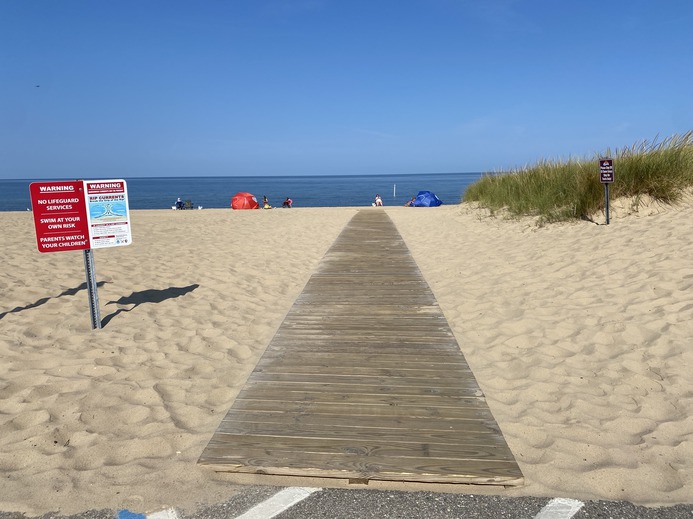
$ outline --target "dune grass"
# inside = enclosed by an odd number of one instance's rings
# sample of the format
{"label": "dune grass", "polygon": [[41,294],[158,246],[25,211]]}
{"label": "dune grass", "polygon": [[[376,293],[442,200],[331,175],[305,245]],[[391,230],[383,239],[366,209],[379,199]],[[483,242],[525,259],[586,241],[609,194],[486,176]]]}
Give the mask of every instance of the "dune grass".
{"label": "dune grass", "polygon": [[590,217],[605,209],[604,188],[600,181],[599,158],[612,158],[614,162],[615,181],[610,186],[610,198],[629,197],[638,201],[645,195],[656,201],[671,204],[678,202],[687,190],[693,186],[693,130],[681,135],[675,135],[662,141],[644,141],[627,148],[605,151],[591,159],[560,161],[543,160],[532,166],[506,172],[489,173],[467,188],[462,201],[469,202],[473,201],[494,212],[503,210],[514,216],[537,216],[542,223]]}

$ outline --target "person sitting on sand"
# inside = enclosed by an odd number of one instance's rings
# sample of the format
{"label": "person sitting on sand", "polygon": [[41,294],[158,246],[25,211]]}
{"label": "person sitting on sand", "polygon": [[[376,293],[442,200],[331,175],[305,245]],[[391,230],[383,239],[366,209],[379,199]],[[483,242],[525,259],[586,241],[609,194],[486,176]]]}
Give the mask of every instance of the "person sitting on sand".
{"label": "person sitting on sand", "polygon": [[271,209],[272,207],[269,203],[267,197],[265,196],[263,196],[263,208],[266,209]]}
{"label": "person sitting on sand", "polygon": [[412,196],[411,200],[407,201],[404,205],[406,207],[408,207],[413,206],[414,202],[415,202],[416,198],[415,196]]}
{"label": "person sitting on sand", "polygon": [[178,197],[176,203],[176,209],[180,210],[184,208],[184,203],[180,197]]}
{"label": "person sitting on sand", "polygon": [[376,194],[375,199],[375,205],[378,206],[383,206],[383,204],[382,199],[379,194]]}
{"label": "person sitting on sand", "polygon": [[283,203],[282,207],[285,208],[291,208],[292,206],[292,201],[288,196]]}

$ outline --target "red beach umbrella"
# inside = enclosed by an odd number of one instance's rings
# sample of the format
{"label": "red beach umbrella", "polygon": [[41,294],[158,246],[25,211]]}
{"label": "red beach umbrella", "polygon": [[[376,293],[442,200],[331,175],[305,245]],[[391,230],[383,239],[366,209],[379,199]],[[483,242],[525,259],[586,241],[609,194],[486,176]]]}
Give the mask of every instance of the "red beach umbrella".
{"label": "red beach umbrella", "polygon": [[232,209],[236,210],[247,209],[258,209],[259,205],[257,200],[255,196],[250,193],[244,192],[238,192],[232,197],[231,201],[231,205]]}

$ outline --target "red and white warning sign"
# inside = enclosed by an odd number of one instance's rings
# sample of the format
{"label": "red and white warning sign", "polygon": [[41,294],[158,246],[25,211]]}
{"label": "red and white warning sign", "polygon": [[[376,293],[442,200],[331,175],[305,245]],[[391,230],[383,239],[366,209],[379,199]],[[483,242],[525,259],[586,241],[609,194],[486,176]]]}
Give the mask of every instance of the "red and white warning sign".
{"label": "red and white warning sign", "polygon": [[126,184],[124,180],[110,180],[106,181],[73,181],[37,182],[29,184],[38,248],[39,252],[54,252],[128,245],[132,240],[131,236]]}
{"label": "red and white warning sign", "polygon": [[51,252],[88,249],[90,247],[83,181],[68,181],[66,182],[42,182],[30,184],[30,190],[38,248],[39,252]]}

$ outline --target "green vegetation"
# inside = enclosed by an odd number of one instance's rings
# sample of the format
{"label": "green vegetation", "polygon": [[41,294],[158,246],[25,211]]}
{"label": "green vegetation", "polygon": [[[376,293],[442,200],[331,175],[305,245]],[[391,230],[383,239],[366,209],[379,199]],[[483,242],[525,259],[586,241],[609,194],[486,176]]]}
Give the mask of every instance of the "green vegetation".
{"label": "green vegetation", "polygon": [[643,196],[648,196],[657,201],[669,204],[677,202],[689,188],[693,187],[693,130],[685,134],[672,136],[661,142],[647,141],[613,152],[609,149],[590,160],[569,160],[565,162],[543,160],[535,165],[518,170],[487,174],[467,189],[462,200],[466,202],[474,201],[493,212],[503,210],[514,216],[538,216],[541,222],[550,222],[589,217],[604,209],[604,186],[600,183],[599,168],[599,158],[614,158],[615,182],[610,185],[610,198],[629,197],[638,203]]}

